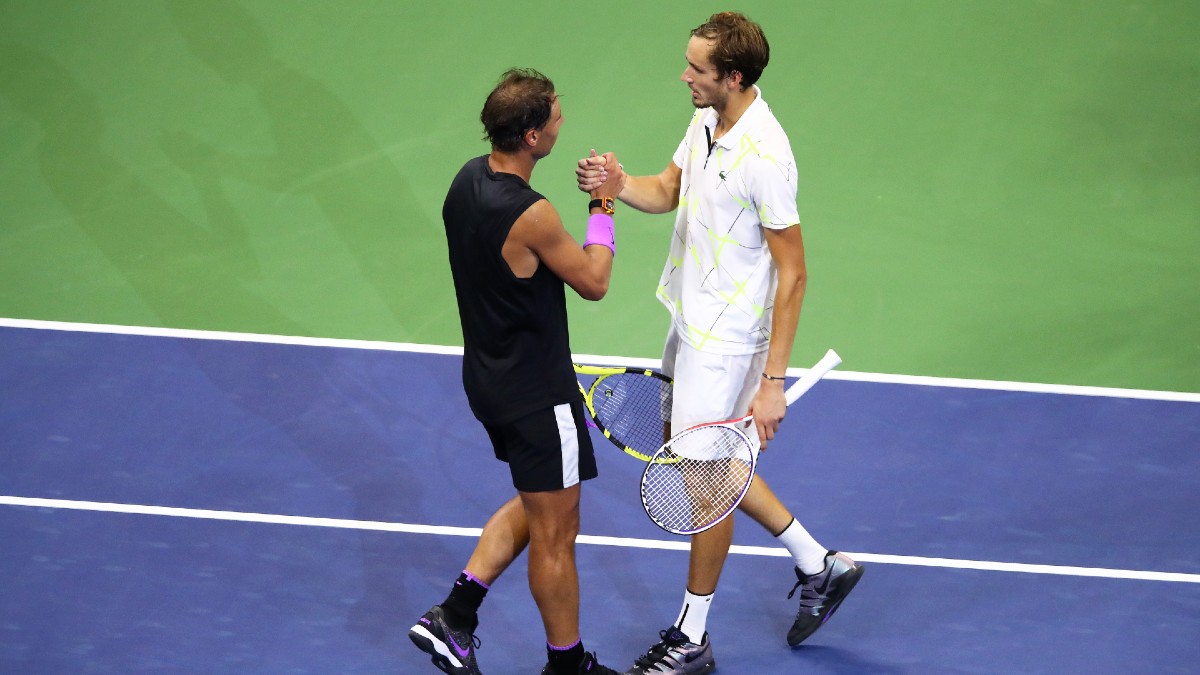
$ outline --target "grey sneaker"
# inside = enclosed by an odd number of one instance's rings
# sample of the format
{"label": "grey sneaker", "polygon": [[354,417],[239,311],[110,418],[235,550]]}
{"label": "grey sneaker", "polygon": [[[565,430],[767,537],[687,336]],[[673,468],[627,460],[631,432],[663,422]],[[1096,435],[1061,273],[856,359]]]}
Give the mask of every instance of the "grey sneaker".
{"label": "grey sneaker", "polygon": [[660,631],[661,641],[650,648],[646,654],[636,660],[634,665],[626,675],[669,674],[691,674],[710,673],[716,669],[710,641],[707,633],[703,636],[701,645],[689,641],[687,636],[675,627]]}
{"label": "grey sneaker", "polygon": [[792,598],[797,588],[801,588],[800,606],[796,619],[787,636],[788,645],[795,647],[809,637],[831,617],[862,576],[865,568],[841,552],[829,551],[825,559],[826,565],[822,572],[809,576],[803,574],[797,566],[795,570],[798,580],[787,598]]}
{"label": "grey sneaker", "polygon": [[443,672],[453,675],[481,675],[475,656],[475,649],[480,643],[471,630],[455,630],[446,623],[443,608],[439,605],[435,605],[409,630],[408,635],[412,642],[423,651],[431,656],[432,663]]}

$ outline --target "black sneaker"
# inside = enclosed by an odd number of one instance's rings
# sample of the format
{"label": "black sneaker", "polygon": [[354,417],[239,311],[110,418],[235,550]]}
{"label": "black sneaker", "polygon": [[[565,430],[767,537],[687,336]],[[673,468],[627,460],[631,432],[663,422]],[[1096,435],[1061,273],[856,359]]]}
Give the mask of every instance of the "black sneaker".
{"label": "black sneaker", "polygon": [[[590,675],[620,675],[619,673],[598,663],[594,653],[588,652],[585,655],[576,672],[569,675],[583,674]],[[563,675],[556,672],[549,663],[541,671],[542,675]]]}
{"label": "black sneaker", "polygon": [[831,617],[856,584],[864,572],[864,566],[855,562],[844,554],[831,550],[825,558],[826,564],[822,572],[809,576],[803,574],[799,568],[794,569],[798,580],[787,598],[792,598],[797,588],[801,588],[800,606],[796,619],[787,636],[788,645],[795,647],[809,637]]}
{"label": "black sneaker", "polygon": [[703,637],[701,644],[692,643],[676,626],[660,631],[660,642],[651,647],[647,653],[636,660],[634,666],[627,671],[627,675],[670,674],[696,674],[709,673],[717,669],[707,632]]}
{"label": "black sneaker", "polygon": [[474,627],[469,630],[455,630],[446,623],[443,608],[439,605],[435,605],[409,630],[408,636],[417,647],[431,656],[432,663],[442,671],[452,675],[481,675],[475,656],[475,650],[480,643],[473,633]]}

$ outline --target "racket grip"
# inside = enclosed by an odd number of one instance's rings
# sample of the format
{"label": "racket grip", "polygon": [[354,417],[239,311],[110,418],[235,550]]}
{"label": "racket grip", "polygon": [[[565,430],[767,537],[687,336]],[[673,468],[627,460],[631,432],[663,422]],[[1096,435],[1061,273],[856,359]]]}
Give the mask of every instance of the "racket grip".
{"label": "racket grip", "polygon": [[785,391],[785,398],[787,405],[791,404],[810,389],[822,378],[842,362],[841,358],[833,349],[829,349],[825,355],[813,366],[802,375],[799,380]]}

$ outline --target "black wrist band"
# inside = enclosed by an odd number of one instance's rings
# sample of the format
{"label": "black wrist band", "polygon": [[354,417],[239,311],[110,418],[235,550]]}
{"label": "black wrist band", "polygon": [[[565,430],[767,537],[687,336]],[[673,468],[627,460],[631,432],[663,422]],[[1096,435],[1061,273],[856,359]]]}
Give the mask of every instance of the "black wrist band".
{"label": "black wrist band", "polygon": [[777,377],[768,375],[765,371],[761,375],[766,379],[774,381],[782,381],[786,379],[786,376]]}

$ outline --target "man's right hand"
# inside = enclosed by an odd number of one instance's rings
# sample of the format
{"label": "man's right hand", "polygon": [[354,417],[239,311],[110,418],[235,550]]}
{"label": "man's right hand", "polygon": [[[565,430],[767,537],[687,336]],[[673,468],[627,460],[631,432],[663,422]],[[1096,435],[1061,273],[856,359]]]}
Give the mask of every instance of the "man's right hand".
{"label": "man's right hand", "polygon": [[578,188],[596,198],[605,197],[617,198],[624,186],[627,176],[620,165],[614,153],[609,152],[599,156],[593,148],[588,157],[579,160],[576,171]]}

